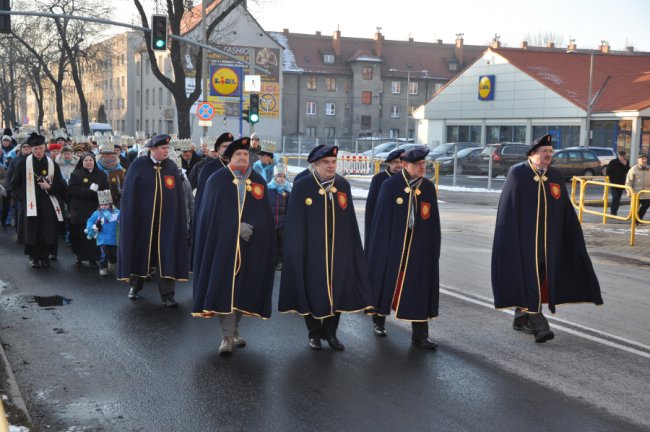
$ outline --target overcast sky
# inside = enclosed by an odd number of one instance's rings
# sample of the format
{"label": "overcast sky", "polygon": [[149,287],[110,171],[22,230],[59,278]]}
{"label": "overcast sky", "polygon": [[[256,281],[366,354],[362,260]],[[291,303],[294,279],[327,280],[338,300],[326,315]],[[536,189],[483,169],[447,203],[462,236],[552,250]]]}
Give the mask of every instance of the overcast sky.
{"label": "overcast sky", "polygon": [[[493,0],[489,1],[459,0],[400,0],[395,2],[386,0],[248,0],[249,10],[266,31],[280,31],[287,27],[291,32],[311,34],[319,30],[324,35],[330,35],[339,27],[343,36],[372,38],[377,28],[381,26],[385,39],[406,40],[410,36],[417,41],[433,42],[437,39],[452,43],[456,33],[463,33],[466,44],[486,44],[498,33],[504,46],[518,47],[523,38],[552,33],[558,36],[565,47],[570,39],[575,39],[579,48],[597,48],[603,40],[607,40],[613,49],[622,50],[629,43],[637,50],[650,51],[650,0],[549,0],[541,1],[519,0]],[[116,8],[115,20],[122,21],[136,15],[132,0],[112,0]],[[154,0],[143,0],[152,13]],[[194,4],[200,4],[201,0],[194,0]]]}

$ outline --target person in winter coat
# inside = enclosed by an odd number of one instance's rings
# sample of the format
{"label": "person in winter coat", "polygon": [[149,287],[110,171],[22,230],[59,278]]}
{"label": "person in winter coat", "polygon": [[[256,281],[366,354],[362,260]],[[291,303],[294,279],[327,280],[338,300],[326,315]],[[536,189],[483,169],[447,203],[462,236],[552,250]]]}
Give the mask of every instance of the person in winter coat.
{"label": "person in winter coat", "polygon": [[[627,172],[626,185],[632,188],[636,194],[643,190],[650,190],[650,169],[648,165],[648,155],[644,153],[640,153],[638,157],[638,163]],[[650,206],[650,198],[648,193],[644,193],[639,198],[638,220],[642,220]]]}
{"label": "person in winter coat", "polygon": [[1,150],[0,155],[0,163],[5,169],[8,168],[11,158],[10,154],[15,147],[12,140],[12,137],[8,135],[3,135],[0,150]]}
{"label": "person in winter coat", "polygon": [[71,174],[74,170],[79,160],[79,157],[75,156],[71,148],[67,147],[63,147],[61,153],[56,157],[55,161],[59,166],[61,170],[61,173],[66,183],[68,182]]}
{"label": "person in winter coat", "polygon": [[77,264],[83,261],[88,261],[91,267],[95,267],[100,257],[95,241],[87,239],[84,229],[87,221],[90,216],[98,207],[97,191],[109,189],[108,181],[106,174],[97,168],[95,158],[92,153],[87,153],[82,156],[70,177],[68,185],[68,191],[70,199],[70,239],[73,253]]}
{"label": "person in winter coat", "polygon": [[24,243],[24,232],[22,208],[22,195],[14,193],[11,183],[13,178],[13,175],[19,162],[29,156],[32,150],[29,143],[25,142],[21,146],[15,157],[11,161],[7,173],[6,189],[13,201],[14,217],[14,222],[17,232],[17,243]]}
{"label": "person in winter coat", "polygon": [[[620,151],[617,158],[610,161],[607,166],[606,172],[610,182],[615,184],[624,185],[627,174],[630,168],[628,161],[626,159],[626,151]],[[616,216],[619,207],[622,194],[625,189],[617,188],[610,188],[612,197],[611,206],[611,214]]]}
{"label": "person in winter coat", "polygon": [[291,183],[287,181],[284,165],[278,163],[275,167],[275,174],[273,179],[268,183],[269,197],[271,204],[275,226],[277,250],[276,269],[282,269],[282,263],[284,243],[284,222],[291,190]]}
{"label": "person in winter coat", "polygon": [[100,276],[107,276],[115,271],[117,260],[117,229],[119,221],[120,211],[113,206],[110,190],[98,191],[99,208],[87,219],[85,230],[88,239],[94,239],[101,253],[99,268],[99,272]]}
{"label": "person in winter coat", "polygon": [[100,144],[99,149],[99,154],[97,157],[97,165],[98,169],[104,172],[108,176],[109,187],[111,191],[113,205],[119,208],[122,191],[127,168],[122,164],[121,160],[115,151],[113,143],[108,142]]}
{"label": "person in winter coat", "polygon": [[274,154],[266,149],[258,151],[259,159],[253,165],[253,170],[262,176],[267,183],[271,182],[274,177],[274,168],[276,164],[274,160]]}

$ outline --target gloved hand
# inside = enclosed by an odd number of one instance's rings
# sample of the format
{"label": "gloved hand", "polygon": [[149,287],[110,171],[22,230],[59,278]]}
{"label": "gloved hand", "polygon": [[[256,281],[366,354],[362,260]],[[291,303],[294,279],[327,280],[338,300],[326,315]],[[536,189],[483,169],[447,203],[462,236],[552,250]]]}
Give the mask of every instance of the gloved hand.
{"label": "gloved hand", "polygon": [[240,233],[240,238],[246,242],[248,242],[253,234],[253,226],[245,222],[241,222]]}
{"label": "gloved hand", "polygon": [[99,187],[96,183],[92,183],[89,188],[90,189],[95,192],[99,191],[98,190],[98,186]]}

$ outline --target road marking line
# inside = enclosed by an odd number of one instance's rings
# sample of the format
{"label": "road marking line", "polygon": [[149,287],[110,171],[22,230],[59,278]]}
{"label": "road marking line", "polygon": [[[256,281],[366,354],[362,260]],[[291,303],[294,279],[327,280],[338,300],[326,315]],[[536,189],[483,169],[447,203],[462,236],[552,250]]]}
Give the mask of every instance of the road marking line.
{"label": "road marking line", "polygon": [[[646,358],[650,359],[650,346],[621,337],[594,329],[589,327],[551,316],[546,318],[550,321],[558,322],[577,327],[586,331],[632,345],[648,351],[642,351],[601,337],[595,336],[554,323],[553,329],[557,329],[576,336]],[[476,294],[463,291],[455,288],[448,287],[446,288],[440,288],[440,292],[446,295],[453,297],[475,304],[489,308],[494,310],[493,299]],[[501,312],[511,315],[515,315],[513,310],[497,310]]]}

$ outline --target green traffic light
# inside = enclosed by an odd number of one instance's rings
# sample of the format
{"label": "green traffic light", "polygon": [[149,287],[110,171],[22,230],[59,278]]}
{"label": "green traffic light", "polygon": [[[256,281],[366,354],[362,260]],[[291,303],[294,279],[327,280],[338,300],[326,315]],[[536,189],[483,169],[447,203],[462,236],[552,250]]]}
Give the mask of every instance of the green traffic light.
{"label": "green traffic light", "polygon": [[259,115],[255,113],[251,113],[253,114],[250,114],[250,121],[253,123],[255,123],[259,121]]}
{"label": "green traffic light", "polygon": [[157,48],[163,48],[165,44],[165,42],[164,41],[159,39],[159,40],[156,41],[155,44]]}

